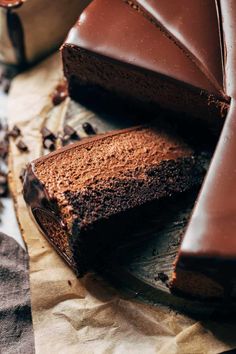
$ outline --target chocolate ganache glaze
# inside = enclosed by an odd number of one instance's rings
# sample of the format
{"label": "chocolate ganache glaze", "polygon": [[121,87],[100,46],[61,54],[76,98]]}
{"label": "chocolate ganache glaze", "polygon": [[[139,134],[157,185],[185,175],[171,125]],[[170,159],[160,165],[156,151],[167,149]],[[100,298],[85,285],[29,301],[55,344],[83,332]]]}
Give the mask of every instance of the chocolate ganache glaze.
{"label": "chocolate ganache glaze", "polygon": [[180,250],[176,265],[176,270],[173,281],[173,289],[180,292],[197,296],[208,297],[236,297],[236,275],[235,271],[236,263],[236,237],[235,233],[236,227],[236,154],[236,2],[233,0],[220,0],[222,19],[223,34],[225,46],[225,81],[226,93],[232,97],[230,109],[216,150],[203,186],[195,207],[182,244]]}
{"label": "chocolate ganache glaze", "polygon": [[210,0],[189,0],[173,1],[169,2],[165,0],[126,0],[127,3],[136,6],[144,12],[152,22],[163,29],[166,33],[195,63],[221,94],[225,96],[223,81],[222,51],[220,37],[220,30],[218,25],[219,17],[219,10],[214,1]]}

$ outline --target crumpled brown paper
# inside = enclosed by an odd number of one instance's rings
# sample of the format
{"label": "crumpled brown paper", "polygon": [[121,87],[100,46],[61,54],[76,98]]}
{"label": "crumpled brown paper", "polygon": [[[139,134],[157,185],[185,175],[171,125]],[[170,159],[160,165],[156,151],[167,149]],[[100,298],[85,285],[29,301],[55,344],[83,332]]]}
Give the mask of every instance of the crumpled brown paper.
{"label": "crumpled brown paper", "polygon": [[[15,206],[18,219],[30,256],[30,281],[32,301],[32,312],[34,329],[36,353],[42,354],[63,353],[71,354],[76,353],[99,353],[104,354],[117,353],[204,354],[219,353],[236,347],[236,323],[219,321],[212,322],[208,321],[200,322],[175,312],[161,305],[153,307],[135,300],[123,297],[115,290],[97,276],[91,274],[79,281],[74,274],[39,232],[29,214],[22,196],[22,187],[19,177],[21,169],[29,161],[44,153],[40,132],[40,128],[45,125],[55,132],[61,129],[65,119],[70,119],[69,114],[70,110],[73,105],[69,98],[58,106],[53,107],[51,98],[51,94],[62,77],[61,65],[59,55],[56,54],[28,72],[22,74],[14,80],[10,94],[9,107],[9,118],[11,126],[16,124],[21,128],[24,141],[29,145],[30,153],[20,153],[12,140],[10,151],[10,177],[11,189],[15,202]],[[96,121],[96,125],[99,131],[104,129],[104,122],[100,122],[98,117],[81,107],[77,116],[73,116],[73,120],[79,121],[87,120]],[[74,121],[69,121],[72,126]]]}

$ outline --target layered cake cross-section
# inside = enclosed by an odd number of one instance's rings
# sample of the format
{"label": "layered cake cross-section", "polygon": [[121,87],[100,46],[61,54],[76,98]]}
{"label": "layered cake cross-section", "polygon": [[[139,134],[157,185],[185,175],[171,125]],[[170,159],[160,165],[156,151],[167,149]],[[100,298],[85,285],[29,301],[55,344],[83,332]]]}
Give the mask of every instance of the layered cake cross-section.
{"label": "layered cake cross-section", "polygon": [[201,162],[192,149],[172,133],[152,127],[143,126],[110,133],[85,140],[64,148],[32,162],[27,169],[24,181],[24,197],[37,223],[45,235],[58,251],[73,268],[79,276],[83,275],[95,265],[108,248],[115,245],[122,237],[123,231],[131,228],[136,219],[142,217],[142,208],[150,206],[152,202],[190,189],[201,182],[204,174],[204,169]]}

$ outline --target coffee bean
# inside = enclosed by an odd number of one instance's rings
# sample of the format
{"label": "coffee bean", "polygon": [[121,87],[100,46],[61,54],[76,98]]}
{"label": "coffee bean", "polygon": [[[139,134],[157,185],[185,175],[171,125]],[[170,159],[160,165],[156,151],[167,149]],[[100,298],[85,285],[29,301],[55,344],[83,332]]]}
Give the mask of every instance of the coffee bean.
{"label": "coffee bean", "polygon": [[92,125],[88,122],[84,122],[82,126],[86,134],[91,135],[97,134],[96,133],[96,132]]}

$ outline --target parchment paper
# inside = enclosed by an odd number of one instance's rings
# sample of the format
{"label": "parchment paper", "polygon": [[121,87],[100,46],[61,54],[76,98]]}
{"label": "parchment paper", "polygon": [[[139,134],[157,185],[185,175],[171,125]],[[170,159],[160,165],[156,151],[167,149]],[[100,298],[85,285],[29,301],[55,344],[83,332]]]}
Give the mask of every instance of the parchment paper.
{"label": "parchment paper", "polygon": [[[14,80],[10,94],[9,105],[9,113],[10,125],[17,124],[22,130],[23,138],[30,148],[30,153],[20,153],[12,140],[10,147],[10,175],[11,189],[15,202],[16,212],[23,236],[27,245],[30,258],[30,282],[32,302],[32,312],[34,329],[36,352],[41,354],[54,353],[99,353],[103,354],[114,353],[149,353],[172,354],[180,353],[192,354],[219,353],[236,347],[236,324],[228,321],[197,321],[160,305],[152,306],[122,295],[95,274],[90,274],[81,280],[77,279],[73,273],[39,232],[29,214],[22,196],[22,187],[19,176],[22,167],[29,161],[44,153],[40,132],[40,128],[45,125],[54,131],[60,130],[65,119],[73,105],[69,98],[58,106],[53,107],[50,96],[61,79],[62,75],[59,55],[56,54],[35,68],[19,76]],[[90,120],[95,122],[98,132],[109,127],[109,119],[106,124],[92,113],[82,108],[73,119],[77,121]]]}

